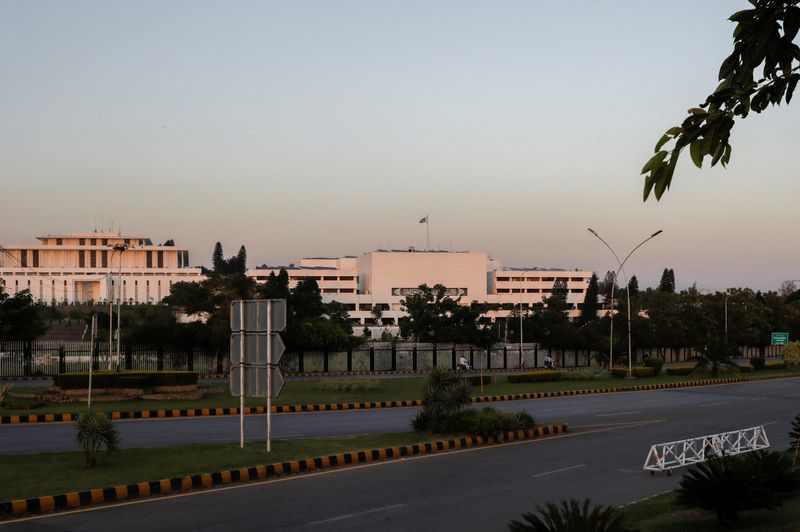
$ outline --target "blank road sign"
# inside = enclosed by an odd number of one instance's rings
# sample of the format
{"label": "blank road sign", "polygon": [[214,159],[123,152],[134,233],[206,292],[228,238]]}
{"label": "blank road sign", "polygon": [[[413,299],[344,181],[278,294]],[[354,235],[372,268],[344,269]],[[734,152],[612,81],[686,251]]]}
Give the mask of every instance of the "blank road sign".
{"label": "blank road sign", "polygon": [[[269,306],[270,325],[269,330],[276,332],[284,330],[286,326],[286,300],[280,299],[272,299],[270,300],[237,300],[231,302],[231,312],[230,319],[232,331],[259,332],[267,332],[267,309]],[[242,308],[243,307],[244,320],[242,323]]]}
{"label": "blank road sign", "polygon": [[[244,395],[247,397],[267,397],[267,377],[268,371],[267,367],[259,366],[245,367],[245,378]],[[285,383],[284,377],[277,367],[271,366],[269,371],[272,381],[272,398],[277,397]],[[235,366],[231,369],[230,378],[230,389],[233,396],[240,396],[240,366]]]}
{"label": "blank road sign", "polygon": [[280,361],[285,350],[285,347],[280,335],[276,333],[268,335],[263,333],[242,333],[236,332],[231,335],[230,346],[230,357],[233,365],[238,365],[241,361],[241,339],[244,334],[244,343],[245,357],[244,362],[250,364],[267,364],[267,347],[271,342],[271,360],[272,364],[278,364]]}

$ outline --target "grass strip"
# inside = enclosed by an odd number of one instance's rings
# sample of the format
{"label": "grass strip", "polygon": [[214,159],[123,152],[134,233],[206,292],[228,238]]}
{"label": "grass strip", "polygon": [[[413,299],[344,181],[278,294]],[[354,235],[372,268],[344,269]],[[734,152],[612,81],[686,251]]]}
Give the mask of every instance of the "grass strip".
{"label": "grass strip", "polygon": [[[368,390],[338,391],[323,388],[317,380],[288,381],[273,405],[285,405],[394,401],[418,399],[422,393],[423,378],[379,378],[376,387]],[[473,386],[473,396],[485,396],[611,388],[628,388],[652,384],[687,383],[708,379],[707,375],[687,376],[665,376],[631,379],[616,378],[597,380],[570,380],[529,383],[508,383],[505,376],[494,376],[494,383],[484,385],[482,392],[480,386]],[[210,394],[199,400],[178,400],[168,401],[138,400],[114,402],[93,402],[93,409],[102,412],[212,408],[239,407],[239,399],[230,395],[227,383],[223,383],[223,393]],[[37,408],[25,409],[0,408],[0,415],[12,415],[77,413],[85,409],[84,403],[68,403],[64,404],[46,404]],[[764,370],[756,373],[742,375],[746,378],[761,377],[777,378],[781,377],[800,376],[800,373],[784,370]],[[17,391],[21,393],[37,393],[47,389],[43,387],[20,387]],[[246,399],[246,406],[254,407],[266,405],[264,399]],[[733,374],[723,374],[721,378],[735,377]]]}
{"label": "grass strip", "polygon": [[138,448],[124,449],[112,455],[108,463],[89,470],[83,467],[84,459],[82,452],[60,452],[14,455],[3,455],[0,461],[0,500],[10,500],[57,494],[68,492],[212,472],[369,449],[379,449],[445,439],[453,435],[430,435],[409,432],[369,435],[306,439],[273,440],[271,453],[266,453],[264,441],[247,443],[241,450],[238,443],[210,444],[197,444],[151,448]]}
{"label": "grass strip", "polygon": [[669,492],[624,507],[623,512],[627,522],[641,532],[707,532],[741,530],[765,532],[783,532],[800,529],[800,493],[784,499],[783,505],[775,511],[763,510],[751,510],[739,513],[739,523],[731,527],[723,527],[719,525],[713,512],[673,505],[675,493]]}

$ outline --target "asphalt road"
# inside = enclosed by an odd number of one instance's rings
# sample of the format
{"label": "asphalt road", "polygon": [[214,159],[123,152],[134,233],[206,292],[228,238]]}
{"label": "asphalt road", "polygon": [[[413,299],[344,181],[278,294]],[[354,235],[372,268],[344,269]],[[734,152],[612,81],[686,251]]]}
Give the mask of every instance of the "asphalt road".
{"label": "asphalt road", "polygon": [[[759,423],[779,420],[779,415],[796,415],[800,410],[800,379],[793,378],[727,385],[646,392],[635,392],[491,403],[496,408],[509,411],[526,410],[540,423],[565,422],[573,429],[600,424],[668,419],[699,420],[698,430],[702,433],[702,424],[707,419],[719,416],[725,418],[732,410],[765,414]],[[273,415],[273,438],[297,438],[406,431],[417,408],[394,408],[353,411],[287,414]],[[118,427],[123,447],[146,447],[192,443],[213,443],[239,441],[239,422],[236,416],[118,421]],[[76,450],[73,424],[68,423],[0,425],[0,454]],[[265,416],[246,416],[245,425],[246,440],[259,440],[265,438]],[[696,427],[690,424],[687,429]]]}
{"label": "asphalt road", "polygon": [[635,393],[511,403],[512,407],[528,406],[582,422],[583,428],[575,433],[542,440],[400,460],[197,493],[2,524],[0,528],[24,531],[81,530],[107,530],[112,522],[115,532],[147,530],[383,530],[450,530],[481,531],[504,530],[507,521],[535,508],[535,504],[567,497],[588,497],[605,504],[622,505],[674,488],[681,476],[649,475],[640,471],[650,444],[763,424],[774,448],[787,448],[789,422],[800,410],[800,379],[785,380],[650,393]]}

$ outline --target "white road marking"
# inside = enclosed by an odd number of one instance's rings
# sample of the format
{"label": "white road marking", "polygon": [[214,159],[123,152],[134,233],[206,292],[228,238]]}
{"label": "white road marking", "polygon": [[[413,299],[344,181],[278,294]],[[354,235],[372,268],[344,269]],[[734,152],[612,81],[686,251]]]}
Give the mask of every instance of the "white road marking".
{"label": "white road marking", "polygon": [[709,403],[698,405],[700,407],[709,407],[718,406],[731,403],[731,401],[721,401],[719,402]]}
{"label": "white road marking", "polygon": [[581,468],[586,466],[586,464],[581,464],[572,466],[559,469],[532,475],[533,478],[536,478],[548,475],[566,471],[574,469]]}
{"label": "white road marking", "polygon": [[637,414],[642,412],[640,411],[627,411],[625,412],[620,412],[596,415],[596,417],[608,417],[626,415]]}
{"label": "white road marking", "polygon": [[323,520],[316,521],[307,523],[307,525],[315,525],[333,522],[350,518],[368,514],[380,512],[405,506],[404,504],[396,504],[394,505],[386,506],[364,511],[335,517]]}

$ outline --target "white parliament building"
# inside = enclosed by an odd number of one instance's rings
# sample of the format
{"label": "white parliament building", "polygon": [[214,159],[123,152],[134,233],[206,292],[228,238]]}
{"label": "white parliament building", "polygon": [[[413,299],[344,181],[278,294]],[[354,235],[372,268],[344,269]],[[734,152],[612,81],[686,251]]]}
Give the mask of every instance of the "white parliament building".
{"label": "white parliament building", "polygon": [[169,245],[154,245],[148,237],[96,231],[85,233],[59,234],[36,237],[38,244],[4,245],[0,249],[0,276],[6,292],[12,295],[28,289],[35,301],[50,304],[70,304],[101,303],[120,299],[124,303],[136,304],[159,303],[170,294],[171,285],[176,282],[197,281],[204,279],[200,268],[190,268],[188,251]]}
{"label": "white parliament building", "polygon": [[[558,280],[566,281],[570,317],[577,317],[592,271],[534,267],[526,268],[502,267],[500,261],[480,252],[421,251],[411,248],[403,250],[377,250],[359,255],[334,258],[306,258],[288,266],[261,266],[247,270],[246,275],[263,284],[271,274],[286,269],[292,289],[301,280],[313,278],[318,283],[324,302],[337,301],[346,305],[354,324],[394,330],[403,315],[401,300],[416,291],[421,284],[447,286],[449,296],[458,297],[464,305],[475,301],[504,306],[486,316],[493,320],[508,317],[514,309],[529,309],[549,296]],[[11,295],[28,289],[35,301],[47,304],[77,304],[115,302],[119,299],[126,304],[158,304],[169,294],[172,284],[178,282],[199,282],[206,278],[200,268],[190,267],[188,251],[171,245],[156,245],[147,237],[108,232],[90,232],[39,236],[37,244],[0,246],[0,275],[5,291]]]}
{"label": "white parliament building", "polygon": [[355,324],[370,326],[397,326],[399,318],[404,315],[400,301],[413,292],[422,284],[446,286],[451,296],[460,298],[465,305],[474,301],[504,305],[504,309],[490,312],[488,317],[492,319],[508,317],[512,312],[509,308],[520,308],[524,311],[549,296],[556,281],[563,279],[567,286],[570,318],[579,315],[578,305],[582,304],[592,271],[534,267],[526,268],[514,268],[502,267],[500,262],[481,252],[419,251],[411,248],[407,250],[377,250],[360,255],[335,258],[305,258],[289,266],[261,266],[248,270],[245,274],[264,284],[271,273],[278,274],[282,268],[288,272],[291,289],[301,280],[313,278],[318,283],[324,302],[337,301],[346,305]]}

